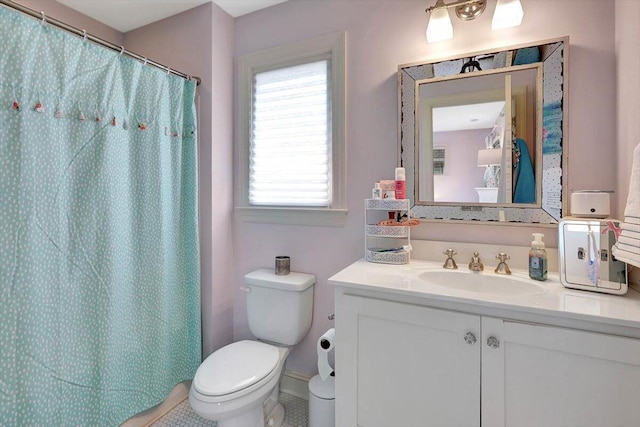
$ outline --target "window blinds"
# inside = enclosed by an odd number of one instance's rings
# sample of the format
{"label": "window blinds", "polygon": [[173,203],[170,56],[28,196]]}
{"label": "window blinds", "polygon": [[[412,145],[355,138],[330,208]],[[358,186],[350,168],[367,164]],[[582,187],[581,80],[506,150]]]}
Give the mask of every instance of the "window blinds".
{"label": "window blinds", "polygon": [[251,205],[327,207],[331,206],[331,141],[330,60],[322,60],[254,74],[249,173],[249,201]]}

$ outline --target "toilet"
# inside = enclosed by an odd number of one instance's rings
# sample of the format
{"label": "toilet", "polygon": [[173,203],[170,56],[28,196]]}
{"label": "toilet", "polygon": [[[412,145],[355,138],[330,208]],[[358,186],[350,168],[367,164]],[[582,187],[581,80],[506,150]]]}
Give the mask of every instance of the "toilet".
{"label": "toilet", "polygon": [[246,305],[249,329],[258,340],[244,340],[227,345],[208,356],[198,369],[193,380],[189,395],[189,402],[193,410],[203,418],[216,421],[218,427],[279,427],[284,419],[284,409],[278,402],[280,381],[286,359],[292,348],[308,333],[312,321],[314,275],[292,272],[286,275],[276,275],[272,269],[260,269],[245,275],[247,298]]}

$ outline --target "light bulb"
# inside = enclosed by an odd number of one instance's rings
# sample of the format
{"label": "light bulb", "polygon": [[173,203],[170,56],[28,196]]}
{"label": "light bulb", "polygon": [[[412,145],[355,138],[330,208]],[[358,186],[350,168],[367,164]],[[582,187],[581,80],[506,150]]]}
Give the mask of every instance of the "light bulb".
{"label": "light bulb", "polygon": [[430,13],[430,19],[426,31],[427,42],[430,43],[441,41],[453,38],[453,29],[451,20],[446,7],[442,7],[434,10]]}
{"label": "light bulb", "polygon": [[523,17],[523,9],[520,0],[498,0],[492,22],[492,30],[502,29],[517,26],[521,24]]}

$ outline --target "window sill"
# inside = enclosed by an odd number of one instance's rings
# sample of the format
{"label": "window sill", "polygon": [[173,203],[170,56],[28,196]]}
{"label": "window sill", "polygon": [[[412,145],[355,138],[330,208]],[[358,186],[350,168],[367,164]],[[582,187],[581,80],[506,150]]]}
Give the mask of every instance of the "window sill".
{"label": "window sill", "polygon": [[348,210],[344,209],[299,208],[265,207],[235,207],[235,213],[242,222],[273,224],[341,227],[345,224]]}

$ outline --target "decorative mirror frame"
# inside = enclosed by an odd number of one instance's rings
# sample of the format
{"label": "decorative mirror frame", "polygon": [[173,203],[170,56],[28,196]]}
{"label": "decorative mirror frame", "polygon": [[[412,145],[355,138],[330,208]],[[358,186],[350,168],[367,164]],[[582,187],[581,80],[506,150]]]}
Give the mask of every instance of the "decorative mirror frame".
{"label": "decorative mirror frame", "polygon": [[[412,200],[412,216],[420,219],[440,221],[473,221],[511,223],[557,224],[567,208],[566,181],[562,179],[563,171],[562,167],[567,164],[565,141],[567,141],[568,57],[569,37],[563,37],[531,43],[490,49],[441,59],[401,65],[398,68],[398,140],[400,165],[405,168],[407,178],[406,187],[407,197]],[[416,145],[419,141],[418,121],[416,117],[419,102],[418,95],[418,85],[433,77],[430,65],[442,62],[489,54],[500,54],[519,49],[558,44],[543,60],[543,77],[542,112],[543,122],[542,149],[537,151],[542,159],[535,159],[542,162],[542,176],[536,176],[536,180],[542,180],[542,195],[531,207],[520,204],[515,206],[475,203],[468,204],[436,202],[425,204],[415,204],[416,196],[415,180],[418,179]],[[560,133],[548,131],[544,121],[551,118],[550,109],[555,105],[561,107]],[[509,65],[495,70],[507,70],[513,66]],[[475,72],[469,72],[467,76],[474,76]]]}

